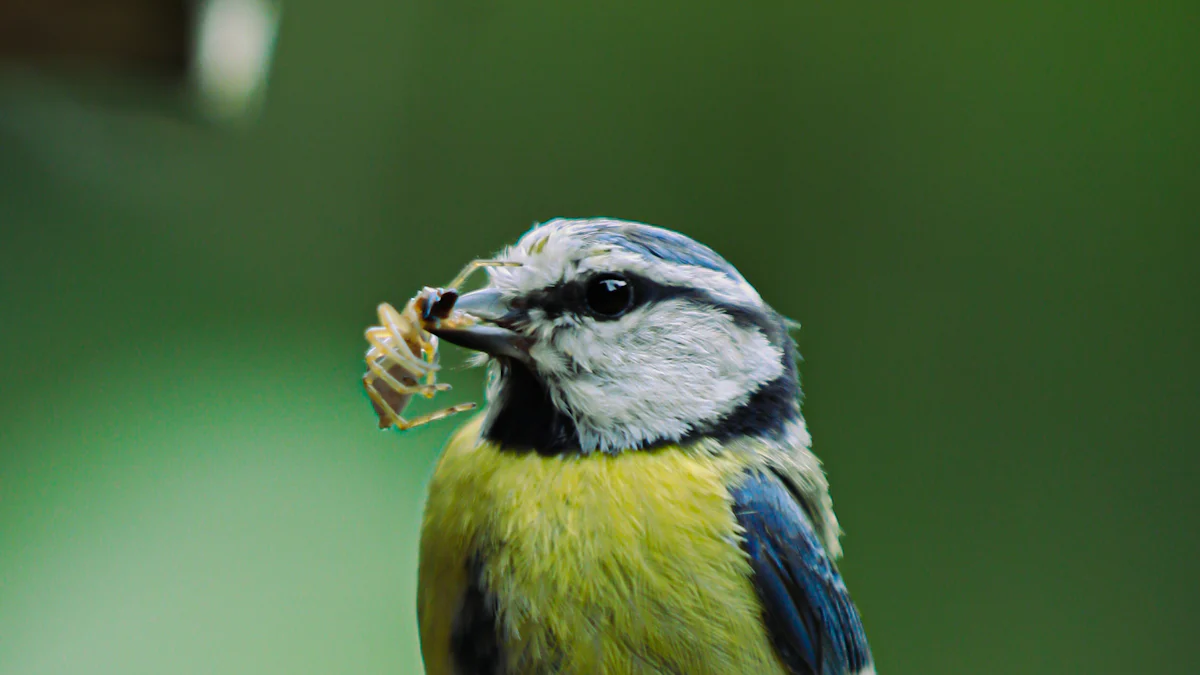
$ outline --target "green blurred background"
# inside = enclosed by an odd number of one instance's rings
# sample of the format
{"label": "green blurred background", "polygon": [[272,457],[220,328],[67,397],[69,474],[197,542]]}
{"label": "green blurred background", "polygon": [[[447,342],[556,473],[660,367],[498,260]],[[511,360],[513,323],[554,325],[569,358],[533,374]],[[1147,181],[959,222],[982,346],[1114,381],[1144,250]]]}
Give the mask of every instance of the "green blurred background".
{"label": "green blurred background", "polygon": [[[722,251],[778,309],[800,320],[807,413],[847,533],[843,569],[864,618],[882,674],[1188,673],[1200,606],[1197,470],[1200,304],[1200,5],[1176,3],[657,3],[288,1],[262,118],[240,131],[193,123],[145,85],[23,77],[0,91],[0,673],[420,673],[414,613],[416,541],[423,487],[451,422],[404,434],[379,432],[360,387],[362,333],[379,301],[403,302],[420,285],[446,282],[467,259],[489,253],[550,216],[612,215],[676,228]],[[455,369],[449,401],[480,398],[481,373]]]}

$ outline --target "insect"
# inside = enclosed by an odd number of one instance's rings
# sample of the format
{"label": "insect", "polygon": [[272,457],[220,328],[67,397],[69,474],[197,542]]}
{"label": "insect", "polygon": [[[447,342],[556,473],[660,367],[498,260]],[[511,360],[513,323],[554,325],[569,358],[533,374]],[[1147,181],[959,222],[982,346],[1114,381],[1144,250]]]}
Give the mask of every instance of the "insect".
{"label": "insect", "polygon": [[400,414],[416,394],[430,399],[440,392],[451,390],[450,384],[436,382],[436,374],[440,367],[438,363],[438,339],[425,329],[429,322],[436,321],[438,325],[451,327],[473,325],[478,320],[464,312],[455,310],[454,305],[459,296],[457,289],[477,270],[491,266],[517,266],[521,263],[490,260],[475,260],[468,264],[445,289],[426,287],[405,304],[404,311],[398,311],[389,303],[381,303],[377,309],[380,325],[367,328],[365,336],[370,345],[365,357],[368,370],[363,377],[363,385],[379,419],[379,429],[385,429],[393,426],[402,431],[433,422],[476,407],[476,403],[462,403],[409,420]]}

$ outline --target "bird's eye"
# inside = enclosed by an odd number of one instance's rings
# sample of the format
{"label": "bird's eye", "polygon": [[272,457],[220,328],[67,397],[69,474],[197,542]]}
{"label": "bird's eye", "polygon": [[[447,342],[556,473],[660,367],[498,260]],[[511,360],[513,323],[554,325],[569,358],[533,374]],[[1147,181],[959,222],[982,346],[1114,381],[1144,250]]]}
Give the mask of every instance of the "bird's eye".
{"label": "bird's eye", "polygon": [[585,299],[589,310],[595,315],[602,318],[616,318],[631,308],[634,302],[633,288],[629,281],[619,275],[611,274],[605,274],[594,277],[587,283]]}

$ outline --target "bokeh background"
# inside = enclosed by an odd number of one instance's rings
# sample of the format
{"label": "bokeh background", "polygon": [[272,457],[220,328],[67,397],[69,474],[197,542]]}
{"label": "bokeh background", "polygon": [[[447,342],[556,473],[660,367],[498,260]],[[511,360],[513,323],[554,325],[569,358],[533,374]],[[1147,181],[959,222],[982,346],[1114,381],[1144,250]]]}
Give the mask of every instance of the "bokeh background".
{"label": "bokeh background", "polygon": [[[206,124],[150,79],[19,72],[0,86],[0,674],[421,673],[414,614],[416,541],[423,487],[452,422],[404,434],[380,431],[359,385],[364,330],[378,302],[403,300],[551,216],[610,215],[670,226],[710,244],[738,266],[778,309],[800,320],[807,413],[846,532],[843,570],[864,616],[881,674],[1188,673],[1198,622],[1200,330],[1200,7],[1193,2],[661,3],[287,1],[263,107],[252,125]],[[481,373],[454,368],[446,403],[480,398]]]}

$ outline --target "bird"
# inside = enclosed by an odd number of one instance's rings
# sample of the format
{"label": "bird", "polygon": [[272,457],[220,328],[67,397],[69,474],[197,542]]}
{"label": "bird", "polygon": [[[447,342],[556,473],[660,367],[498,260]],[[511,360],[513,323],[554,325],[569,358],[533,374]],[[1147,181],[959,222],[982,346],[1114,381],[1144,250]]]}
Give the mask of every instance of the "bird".
{"label": "bird", "polygon": [[422,657],[428,675],[672,674],[677,675],[874,675],[875,667],[860,615],[837,568],[840,532],[823,467],[814,452],[803,414],[794,323],[770,307],[736,268],[710,248],[674,230],[612,218],[556,218],[536,225],[497,255],[484,287],[457,297],[457,308],[480,319],[475,325],[429,329],[442,340],[469,349],[488,370],[484,407],[450,437],[430,479],[421,525],[417,609]]}

